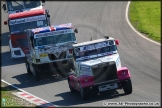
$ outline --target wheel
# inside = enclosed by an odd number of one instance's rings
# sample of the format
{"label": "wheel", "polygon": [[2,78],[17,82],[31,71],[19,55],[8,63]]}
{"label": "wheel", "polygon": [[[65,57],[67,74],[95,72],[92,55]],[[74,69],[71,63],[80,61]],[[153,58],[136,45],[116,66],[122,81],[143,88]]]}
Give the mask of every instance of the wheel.
{"label": "wheel", "polygon": [[88,88],[82,88],[80,84],[80,94],[83,100],[85,100],[89,99],[89,93]]}
{"label": "wheel", "polygon": [[35,68],[34,67],[33,74],[34,76],[36,81],[40,80],[41,78],[41,76]]}
{"label": "wheel", "polygon": [[30,69],[29,62],[28,64],[26,57],[25,59],[25,63],[28,75],[29,74],[33,73],[31,72]]}
{"label": "wheel", "polygon": [[123,89],[126,95],[127,94],[131,94],[132,92],[132,84],[130,79],[129,78],[123,88]]}
{"label": "wheel", "polygon": [[68,81],[69,87],[71,92],[74,93],[76,90],[72,87],[71,87],[70,83],[70,79],[68,79]]}
{"label": "wheel", "polygon": [[13,59],[10,46],[9,45],[10,53],[11,59]]}

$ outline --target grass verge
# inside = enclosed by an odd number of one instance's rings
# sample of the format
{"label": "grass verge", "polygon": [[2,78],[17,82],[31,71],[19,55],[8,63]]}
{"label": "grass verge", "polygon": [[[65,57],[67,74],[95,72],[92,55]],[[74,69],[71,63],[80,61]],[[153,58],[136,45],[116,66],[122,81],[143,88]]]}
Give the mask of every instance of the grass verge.
{"label": "grass verge", "polygon": [[32,107],[36,107],[37,106],[27,101],[12,94],[12,93],[16,92],[20,92],[19,91],[12,87],[7,85],[8,84],[6,84],[2,82],[1,83],[1,107],[16,107],[17,108],[17,107],[21,108],[30,107],[28,108]]}
{"label": "grass verge", "polygon": [[162,41],[161,40],[161,27],[160,29],[161,21],[161,5],[160,1],[131,1],[129,9],[129,19],[131,23],[135,28],[137,30],[149,38],[158,42]]}

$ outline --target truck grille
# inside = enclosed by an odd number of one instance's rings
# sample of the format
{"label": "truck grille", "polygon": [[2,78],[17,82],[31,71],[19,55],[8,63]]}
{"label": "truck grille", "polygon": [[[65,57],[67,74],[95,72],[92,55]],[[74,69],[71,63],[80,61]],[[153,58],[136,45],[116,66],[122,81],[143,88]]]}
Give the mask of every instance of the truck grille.
{"label": "truck grille", "polygon": [[62,59],[66,58],[66,51],[65,51],[61,53],[58,58],[53,54],[48,54],[49,59],[51,60],[55,60]]}
{"label": "truck grille", "polygon": [[115,62],[109,62],[108,65],[99,67],[92,68],[94,79],[96,84],[99,83],[107,81],[112,80],[118,79],[116,66]]}

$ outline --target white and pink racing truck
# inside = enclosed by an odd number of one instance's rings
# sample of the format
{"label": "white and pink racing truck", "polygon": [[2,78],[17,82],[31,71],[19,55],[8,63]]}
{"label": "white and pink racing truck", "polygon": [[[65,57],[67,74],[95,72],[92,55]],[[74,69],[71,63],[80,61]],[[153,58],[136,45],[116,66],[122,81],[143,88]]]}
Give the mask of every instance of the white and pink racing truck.
{"label": "white and pink racing truck", "polygon": [[7,0],[3,3],[2,7],[4,11],[5,12],[9,14],[21,12],[32,10],[39,9],[43,9],[43,5],[45,4],[45,0],[11,0],[13,1],[9,0]]}
{"label": "white and pink racing truck", "polygon": [[71,69],[71,72],[69,72],[68,81],[69,87],[71,91],[71,92],[78,91],[79,91],[83,99],[86,99],[90,97],[90,93],[93,92],[93,93],[97,93],[109,90],[122,89],[124,90],[125,94],[131,94],[132,92],[132,86],[130,73],[127,67],[123,67],[121,66],[120,57],[116,45],[120,44],[118,40],[115,40],[111,37],[106,37],[106,38],[75,44],[73,44],[73,54],[74,70]]}

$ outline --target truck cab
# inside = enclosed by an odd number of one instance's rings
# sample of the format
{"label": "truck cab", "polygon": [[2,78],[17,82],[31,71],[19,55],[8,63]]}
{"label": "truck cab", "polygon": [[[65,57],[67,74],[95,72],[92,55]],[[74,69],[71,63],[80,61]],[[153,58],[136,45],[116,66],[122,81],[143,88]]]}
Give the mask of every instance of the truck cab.
{"label": "truck cab", "polygon": [[25,57],[25,54],[29,53],[29,50],[27,40],[27,29],[31,29],[40,27],[49,26],[50,26],[50,18],[49,11],[44,9],[36,9],[38,10],[33,10],[22,12],[9,14],[8,16],[8,20],[6,21],[4,21],[4,25],[8,25],[9,29],[9,34],[10,32],[9,39],[9,45],[11,53],[11,58],[16,58]]}
{"label": "truck cab", "polygon": [[125,93],[128,94],[132,93],[132,86],[130,78],[130,73],[127,67],[123,67],[121,66],[120,57],[118,51],[117,46],[119,43],[119,41],[114,39],[111,37],[105,37],[105,38],[76,44],[73,45],[73,54],[74,70],[70,70],[73,71],[69,73],[68,80],[69,87],[71,91],[71,92],[78,91],[79,91],[83,99],[85,99],[89,98],[89,93],[92,92],[97,93],[109,90],[115,89],[119,89],[123,88]]}
{"label": "truck cab", "polygon": [[2,9],[3,7],[4,12],[7,12],[9,14],[21,12],[32,10],[39,9],[43,9],[43,7],[45,4],[45,0],[35,0],[37,1],[29,0],[24,0],[20,1],[22,0],[14,1],[6,0],[3,4]]}
{"label": "truck cab", "polygon": [[[26,55],[26,62],[27,72],[30,73],[34,73],[32,69],[42,71],[43,73],[47,73],[45,72],[49,71],[49,64],[60,61],[72,60],[72,44],[75,44],[76,42],[76,38],[75,33],[79,32],[76,30],[78,29],[73,29],[71,22],[70,23],[64,24],[58,25],[45,27],[28,30],[27,34],[28,34],[29,51],[30,53]],[[36,76],[36,79],[38,79],[37,77],[40,75]],[[37,72],[37,73],[41,74],[42,73]],[[38,66],[39,68],[39,69],[37,68]],[[31,68],[28,68],[29,67]]]}

